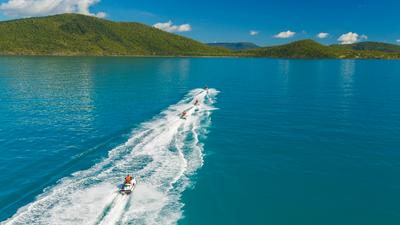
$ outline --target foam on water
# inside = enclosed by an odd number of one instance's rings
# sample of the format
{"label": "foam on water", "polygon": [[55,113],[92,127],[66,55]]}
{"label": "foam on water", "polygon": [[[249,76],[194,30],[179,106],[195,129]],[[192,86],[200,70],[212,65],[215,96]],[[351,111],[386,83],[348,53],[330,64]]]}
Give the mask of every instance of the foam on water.
{"label": "foam on water", "polygon": [[[125,224],[175,224],[182,216],[182,210],[183,204],[180,200],[181,194],[190,184],[190,177],[203,163],[203,148],[199,138],[206,134],[209,123],[214,101],[217,91],[211,88],[208,94],[201,89],[194,89],[183,100],[167,109],[150,121],[142,124],[138,129],[134,130],[127,141],[109,152],[108,157],[87,170],[77,172],[61,180],[55,186],[48,188],[33,202],[22,208],[12,217],[1,224]],[[131,196],[119,195],[117,186],[128,172],[138,178],[138,185]],[[185,110],[189,113],[186,120],[180,118],[179,113]],[[193,107],[193,99],[199,99],[199,106]]]}

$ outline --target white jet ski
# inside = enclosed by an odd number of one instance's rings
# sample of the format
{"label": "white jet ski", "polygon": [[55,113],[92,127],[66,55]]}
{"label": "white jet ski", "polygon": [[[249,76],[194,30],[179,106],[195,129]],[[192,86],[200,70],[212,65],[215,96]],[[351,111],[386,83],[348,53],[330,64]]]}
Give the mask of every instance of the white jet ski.
{"label": "white jet ski", "polygon": [[133,178],[130,183],[124,183],[121,188],[120,191],[121,194],[125,194],[128,195],[132,193],[132,192],[135,188],[137,183],[136,178]]}
{"label": "white jet ski", "polygon": [[186,120],[188,115],[187,114],[187,113],[188,112],[184,111],[180,114],[180,118]]}
{"label": "white jet ski", "polygon": [[199,100],[196,99],[194,103],[195,111],[196,112],[200,111],[199,110],[199,106],[200,104]]}

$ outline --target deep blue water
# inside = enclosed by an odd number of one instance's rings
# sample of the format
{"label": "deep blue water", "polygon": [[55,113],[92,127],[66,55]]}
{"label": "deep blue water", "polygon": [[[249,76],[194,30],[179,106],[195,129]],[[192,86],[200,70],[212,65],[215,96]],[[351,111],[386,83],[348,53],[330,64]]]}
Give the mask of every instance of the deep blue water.
{"label": "deep blue water", "polygon": [[[326,225],[349,224],[370,225],[374,224],[397,225],[400,221],[400,61],[358,60],[301,60],[234,58],[152,58],[0,57],[0,222],[12,217],[9,223],[19,220],[36,224],[77,223],[58,214],[64,209],[63,214],[70,216],[80,210],[87,224],[113,216],[122,224],[130,219],[136,224],[151,224],[174,223],[195,225],[222,224]],[[128,214],[119,215],[118,202],[107,206],[105,196],[116,187],[106,182],[117,181],[128,169],[119,165],[129,156],[129,171],[143,171],[142,184],[130,200],[120,199]],[[205,85],[220,91],[201,98],[204,108],[187,120],[174,119],[175,110],[190,105],[196,89]],[[189,160],[185,168],[195,167],[168,188],[160,179],[172,179],[179,172],[180,164],[174,161],[180,149]],[[44,209],[55,218],[42,217]],[[105,203],[101,216],[96,213]],[[113,149],[117,149],[112,157],[107,154]],[[15,212],[20,208],[27,205],[31,207]],[[219,108],[210,111],[206,106]],[[205,155],[196,155],[197,150]],[[152,169],[142,169],[150,165]]]}

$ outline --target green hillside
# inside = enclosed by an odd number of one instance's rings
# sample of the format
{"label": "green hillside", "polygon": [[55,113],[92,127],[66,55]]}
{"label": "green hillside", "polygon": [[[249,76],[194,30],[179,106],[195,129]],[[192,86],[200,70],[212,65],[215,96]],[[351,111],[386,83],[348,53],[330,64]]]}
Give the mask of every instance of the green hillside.
{"label": "green hillside", "polygon": [[233,43],[227,42],[223,42],[219,43],[208,43],[209,46],[220,47],[226,48],[232,50],[245,50],[259,48],[259,46],[253,43],[249,42],[231,42]]}
{"label": "green hillside", "polygon": [[312,40],[306,39],[308,40],[304,40],[293,42],[288,44],[277,46],[267,47],[244,51],[246,54],[259,56],[260,57],[288,58],[336,58],[337,56],[335,49],[330,48],[329,46],[325,46],[318,43]]}
{"label": "green hillside", "polygon": [[[222,56],[255,57],[290,58],[365,58],[388,59],[400,59],[400,46],[373,42],[365,42],[348,45],[338,45],[328,46],[322,45],[312,40],[302,40],[283,45],[259,48],[251,43],[225,43],[215,46],[207,45],[185,37],[163,31],[143,24],[131,22],[116,22],[78,14],[63,14],[53,16],[4,21],[0,22],[0,55],[73,55],[108,56],[117,55],[122,56],[126,55],[149,56]],[[246,49],[244,50],[229,50],[234,49]]]}
{"label": "green hillside", "polygon": [[388,52],[377,50],[356,50],[354,49],[336,45],[332,46],[328,46],[322,45],[312,40],[307,39],[290,43],[284,45],[267,47],[249,50],[245,51],[241,51],[241,54],[252,56],[260,57],[283,58],[333,58],[348,59],[353,58],[368,59],[366,58],[375,59],[400,59],[400,52]]}
{"label": "green hillside", "polygon": [[76,14],[60,14],[62,15],[15,20],[0,22],[0,54],[5,55],[201,55],[229,55],[230,51],[222,48],[212,47],[190,39],[177,35],[165,32],[160,30],[140,23],[114,22],[94,17]]}
{"label": "green hillside", "polygon": [[392,52],[400,52],[400,45],[391,44],[379,42],[359,42],[359,43],[340,45],[332,45],[332,47],[342,49],[354,50],[365,51],[373,51]]}

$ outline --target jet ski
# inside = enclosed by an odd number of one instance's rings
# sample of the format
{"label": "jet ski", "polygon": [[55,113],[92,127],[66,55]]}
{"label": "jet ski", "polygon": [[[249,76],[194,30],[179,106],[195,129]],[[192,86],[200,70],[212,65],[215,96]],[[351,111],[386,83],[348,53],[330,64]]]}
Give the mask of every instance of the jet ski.
{"label": "jet ski", "polygon": [[137,182],[135,178],[134,178],[129,182],[123,182],[125,183],[121,186],[120,193],[124,195],[128,195],[131,194],[134,189],[135,189]]}
{"label": "jet ski", "polygon": [[209,90],[208,86],[206,86],[202,89],[204,89],[204,91],[206,91],[207,96],[209,94]]}
{"label": "jet ski", "polygon": [[198,112],[199,111],[199,107],[200,103],[199,100],[196,99],[194,103],[193,104],[195,108],[195,112]]}
{"label": "jet ski", "polygon": [[187,117],[187,113],[188,112],[184,111],[180,114],[180,118],[183,119],[185,119],[186,121]]}

